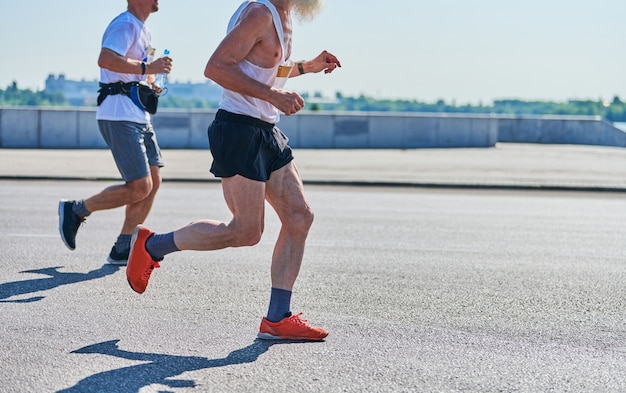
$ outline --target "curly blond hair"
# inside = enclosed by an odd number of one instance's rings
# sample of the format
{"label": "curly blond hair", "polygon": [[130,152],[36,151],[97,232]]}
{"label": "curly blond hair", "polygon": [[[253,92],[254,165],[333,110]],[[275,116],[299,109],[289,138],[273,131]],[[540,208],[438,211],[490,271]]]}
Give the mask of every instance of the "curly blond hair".
{"label": "curly blond hair", "polygon": [[305,21],[309,21],[313,19],[321,10],[323,6],[324,0],[292,0],[293,10],[296,17],[300,20]]}

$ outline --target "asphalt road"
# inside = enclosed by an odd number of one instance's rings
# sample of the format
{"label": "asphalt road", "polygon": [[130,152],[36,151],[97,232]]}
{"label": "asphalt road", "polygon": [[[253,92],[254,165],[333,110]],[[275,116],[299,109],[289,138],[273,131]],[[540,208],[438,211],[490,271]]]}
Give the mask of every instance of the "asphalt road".
{"label": "asphalt road", "polygon": [[[154,274],[146,294],[136,295],[127,285],[123,269],[105,265],[105,258],[121,226],[122,209],[95,213],[79,231],[76,251],[66,250],[57,233],[57,199],[83,197],[102,188],[107,182],[29,181],[0,181],[0,390],[4,392],[444,392],[626,392],[626,247],[626,201],[622,193],[454,190],[307,186],[308,196],[317,213],[293,299],[293,311],[304,311],[304,318],[329,330],[329,338],[323,343],[268,343],[254,340],[261,316],[265,313],[269,296],[269,261],[279,226],[275,215],[268,210],[266,231],[259,246],[211,252],[185,252],[169,255]],[[157,231],[171,230],[197,218],[229,219],[218,184],[165,183],[146,224]]]}

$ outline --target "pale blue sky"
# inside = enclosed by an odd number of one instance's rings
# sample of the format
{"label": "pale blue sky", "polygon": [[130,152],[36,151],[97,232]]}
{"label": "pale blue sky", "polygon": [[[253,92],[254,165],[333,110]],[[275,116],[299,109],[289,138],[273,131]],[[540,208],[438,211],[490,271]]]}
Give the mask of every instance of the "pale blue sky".
{"label": "pale blue sky", "polygon": [[[295,25],[293,59],[311,58],[325,48],[340,57],[344,67],[333,74],[308,76],[290,81],[288,87],[300,92],[354,95],[364,94],[378,98],[407,98],[430,102],[441,99],[458,103],[490,103],[493,99],[514,98],[564,101],[570,99],[612,99],[615,94],[626,100],[626,25],[626,0],[528,0],[524,1],[478,0],[471,1],[449,0],[414,1],[410,0],[328,0],[321,15],[311,23]],[[110,20],[126,8],[126,0],[31,0],[27,1],[1,1],[0,6],[0,50],[3,54],[0,69],[0,88],[5,88],[15,79],[22,88],[42,89],[48,73],[64,73],[68,79],[96,79],[99,74],[96,62],[102,33]],[[178,81],[201,82],[206,61],[223,36],[228,18],[241,0],[160,0],[160,11],[149,18],[147,23],[153,33],[153,47],[170,49],[175,60],[172,78]]]}

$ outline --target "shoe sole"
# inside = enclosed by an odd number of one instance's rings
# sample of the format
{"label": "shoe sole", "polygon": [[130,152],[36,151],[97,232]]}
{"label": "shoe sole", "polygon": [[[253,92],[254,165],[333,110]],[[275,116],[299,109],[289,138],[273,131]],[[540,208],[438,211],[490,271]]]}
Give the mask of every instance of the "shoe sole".
{"label": "shoe sole", "polygon": [[[141,226],[137,226],[134,230],[132,235],[131,238],[130,247],[129,260],[131,255],[135,245],[138,235]],[[132,290],[140,294],[144,292],[138,292],[133,286],[130,279],[127,274],[127,281]]]}
{"label": "shoe sole", "polygon": [[69,201],[63,200],[59,202],[58,212],[59,216],[59,230],[62,240],[68,249],[73,250],[75,250],[75,247],[70,246],[70,245],[66,239],[64,233],[63,229],[64,219],[65,221],[64,204]]}
{"label": "shoe sole", "polygon": [[107,259],[107,263],[118,266],[123,266],[127,265],[128,261],[126,260],[116,260],[108,256]]}
{"label": "shoe sole", "polygon": [[[130,245],[129,260],[131,255],[138,237],[139,231],[145,226],[141,225],[137,225],[132,234],[131,239]],[[127,276],[126,274],[127,281],[132,290],[136,292],[137,293],[142,294],[146,291],[139,291],[135,289],[129,277],[128,276],[128,269],[127,271]]]}
{"label": "shoe sole", "polygon": [[300,337],[285,337],[275,336],[268,333],[260,333],[260,331],[257,335],[258,339],[269,340],[284,340],[305,341],[324,341],[326,337],[322,338]]}

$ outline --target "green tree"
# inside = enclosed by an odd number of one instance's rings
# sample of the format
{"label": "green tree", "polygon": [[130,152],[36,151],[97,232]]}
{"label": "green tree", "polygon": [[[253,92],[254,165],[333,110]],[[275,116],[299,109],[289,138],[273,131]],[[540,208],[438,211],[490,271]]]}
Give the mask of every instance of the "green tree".
{"label": "green tree", "polygon": [[32,90],[28,89],[23,90],[18,88],[17,83],[14,81],[5,91],[0,90],[0,105],[32,106],[56,106],[65,105],[69,104],[62,93],[50,93],[43,91],[39,91],[33,92]]}

